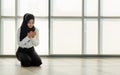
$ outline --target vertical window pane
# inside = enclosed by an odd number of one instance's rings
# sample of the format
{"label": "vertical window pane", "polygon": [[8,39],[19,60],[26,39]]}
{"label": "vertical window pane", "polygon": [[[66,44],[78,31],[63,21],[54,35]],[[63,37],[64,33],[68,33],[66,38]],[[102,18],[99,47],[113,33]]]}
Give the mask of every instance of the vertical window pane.
{"label": "vertical window pane", "polygon": [[101,4],[102,8],[102,15],[105,16],[120,16],[120,9],[119,11],[120,4],[120,0],[102,0],[102,6]]}
{"label": "vertical window pane", "polygon": [[2,27],[2,54],[5,55],[14,55],[15,53],[15,23],[14,19],[2,19],[1,25]]}
{"label": "vertical window pane", "polygon": [[1,15],[4,16],[15,16],[15,0],[1,0],[1,7],[2,7],[0,11],[1,11]]}
{"label": "vertical window pane", "polygon": [[21,25],[23,20],[22,18],[18,18],[17,21],[17,28],[20,28]]}
{"label": "vertical window pane", "polygon": [[95,20],[89,19],[91,20],[86,20],[86,54],[97,54],[98,52],[98,24],[97,20]]}
{"label": "vertical window pane", "polygon": [[33,0],[35,1],[31,0],[18,0],[18,7],[19,11],[18,9],[18,15],[21,16],[22,16],[26,13],[31,13],[37,16],[48,16],[48,0]]}
{"label": "vertical window pane", "polygon": [[[46,19],[37,19],[36,17],[34,26],[37,28],[38,28],[39,32],[39,45],[35,47],[36,50],[39,55],[48,55],[48,20]],[[17,27],[19,28],[21,26],[22,20],[23,19],[18,19],[18,22]]]}
{"label": "vertical window pane", "polygon": [[37,53],[38,51],[38,54],[43,55],[48,55],[48,22],[46,18],[46,20],[42,19],[44,20],[40,19],[36,19],[35,24],[35,25],[39,30],[39,42],[40,42],[38,46],[36,48]]}
{"label": "vertical window pane", "polygon": [[98,16],[98,0],[85,0],[85,16]]}
{"label": "vertical window pane", "polygon": [[53,32],[52,39],[53,39],[52,42],[53,40],[52,47],[53,49],[52,50],[53,54],[81,54],[82,42],[82,28],[81,21],[75,20],[77,21],[71,20],[55,20],[53,21],[52,30],[52,34]]}
{"label": "vertical window pane", "polygon": [[52,3],[53,7],[52,6],[53,10],[51,11],[53,11],[52,15],[55,16],[81,16],[82,12],[82,0],[53,0],[53,5]]}
{"label": "vertical window pane", "polygon": [[104,20],[102,21],[103,29],[103,39],[102,43],[103,41],[102,45],[103,43],[102,47],[103,45],[103,51],[102,49],[104,55],[105,54],[120,54],[120,20],[118,20],[110,19],[112,20],[108,19],[110,20],[106,19],[108,20]]}

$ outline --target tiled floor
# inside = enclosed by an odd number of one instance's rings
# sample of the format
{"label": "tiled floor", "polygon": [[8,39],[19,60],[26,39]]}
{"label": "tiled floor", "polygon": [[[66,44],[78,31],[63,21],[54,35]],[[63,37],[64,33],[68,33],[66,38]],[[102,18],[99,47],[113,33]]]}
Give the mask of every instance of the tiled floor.
{"label": "tiled floor", "polygon": [[18,62],[16,58],[0,58],[0,75],[120,75],[120,58],[69,58],[71,57],[67,58],[52,58],[42,57],[43,65],[42,63],[41,67],[21,67],[19,62]]}

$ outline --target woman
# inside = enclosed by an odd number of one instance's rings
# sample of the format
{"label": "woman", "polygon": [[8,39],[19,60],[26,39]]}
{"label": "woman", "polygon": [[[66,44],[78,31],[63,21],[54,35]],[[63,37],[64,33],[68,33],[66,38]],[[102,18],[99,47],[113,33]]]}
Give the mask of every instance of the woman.
{"label": "woman", "polygon": [[17,51],[16,54],[17,59],[21,62],[21,66],[27,67],[32,66],[39,66],[43,63],[42,62],[40,58],[37,54],[34,48],[35,45],[36,47],[39,43],[39,33],[38,29],[34,26],[35,19],[33,15],[28,13],[24,15],[22,24],[20,28],[18,30],[17,34],[17,38],[18,46],[19,46]]}

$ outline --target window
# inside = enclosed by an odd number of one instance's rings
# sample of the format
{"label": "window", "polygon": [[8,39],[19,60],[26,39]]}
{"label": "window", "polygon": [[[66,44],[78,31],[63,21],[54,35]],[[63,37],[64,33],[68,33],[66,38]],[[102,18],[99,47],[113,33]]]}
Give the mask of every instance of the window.
{"label": "window", "polygon": [[84,0],[85,2],[85,16],[98,16],[98,0]]}
{"label": "window", "polygon": [[15,53],[17,49],[16,34],[17,30],[21,25],[23,18],[22,18],[25,13],[31,13],[36,16],[35,21],[35,26],[39,29],[40,43],[40,44],[37,48],[36,46],[36,51],[37,51],[39,55],[48,55],[48,47],[49,49],[48,44],[49,40],[48,39],[48,17],[47,19],[48,15],[48,0],[33,0],[35,1],[31,0],[1,0],[1,4],[0,2],[1,7],[0,14],[1,12],[0,17],[0,21],[1,39],[0,44],[1,42],[0,54],[3,55],[15,55]]}
{"label": "window", "polygon": [[103,19],[102,22],[103,30],[102,34],[103,32],[103,41],[102,42],[103,46],[102,44],[103,47],[102,52],[103,50],[103,54],[120,54],[120,34],[119,36],[120,32],[120,20],[112,19]]}
{"label": "window", "polygon": [[[15,16],[15,0],[1,0],[1,11],[2,9],[1,14],[3,16]],[[7,4],[6,5],[6,3],[7,3]]]}
{"label": "window", "polygon": [[120,1],[118,0],[103,0],[101,1],[102,9],[102,16],[117,16],[115,17],[120,16],[120,9],[119,11],[120,3],[119,5]]}
{"label": "window", "polygon": [[53,54],[81,54],[82,46],[82,26],[81,21],[77,20],[53,20],[52,29],[52,33],[53,37],[51,38],[53,39],[52,44],[52,50]]}
{"label": "window", "polygon": [[90,55],[111,55],[111,54],[115,55],[119,55],[120,53],[120,49],[119,45],[120,39],[119,41],[120,35],[119,37],[120,30],[119,32],[120,24],[120,9],[119,11],[120,4],[120,0],[0,0],[0,37],[0,54],[3,55],[15,55],[15,52],[17,48],[16,37],[15,39],[17,30],[21,25],[23,19],[23,15],[26,13],[31,13],[35,15],[35,25],[39,30],[40,43],[39,46],[35,47],[39,55],[83,55],[81,54]]}
{"label": "window", "polygon": [[91,19],[87,19],[86,21],[85,19],[86,29],[86,54],[98,54],[98,24],[97,20]]}
{"label": "window", "polygon": [[54,16],[81,16],[82,14],[82,0],[53,0],[52,3],[52,11],[50,12],[54,12],[51,14]]}
{"label": "window", "polygon": [[2,47],[1,45],[2,49],[1,47],[2,52],[1,50],[2,53],[0,54],[7,55],[14,55],[15,53],[15,20],[13,19],[2,19],[1,23],[2,33],[2,38],[1,36],[2,42]]}
{"label": "window", "polygon": [[35,1],[31,0],[18,0],[18,10],[19,8],[18,13],[19,16],[23,16],[25,13],[29,13],[29,12],[35,15],[36,16],[48,16],[48,0],[33,0]]}

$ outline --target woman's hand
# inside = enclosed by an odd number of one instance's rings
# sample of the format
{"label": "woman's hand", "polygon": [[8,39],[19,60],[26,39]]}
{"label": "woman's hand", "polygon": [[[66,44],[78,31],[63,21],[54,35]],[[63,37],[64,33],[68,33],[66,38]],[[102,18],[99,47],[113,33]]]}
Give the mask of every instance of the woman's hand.
{"label": "woman's hand", "polygon": [[26,35],[30,38],[33,38],[36,34],[35,30],[34,32],[32,31],[31,31]]}
{"label": "woman's hand", "polygon": [[27,35],[30,39],[31,38],[31,34],[29,33],[27,33]]}
{"label": "woman's hand", "polygon": [[36,35],[36,34],[35,30],[34,32],[31,32],[32,38]]}

